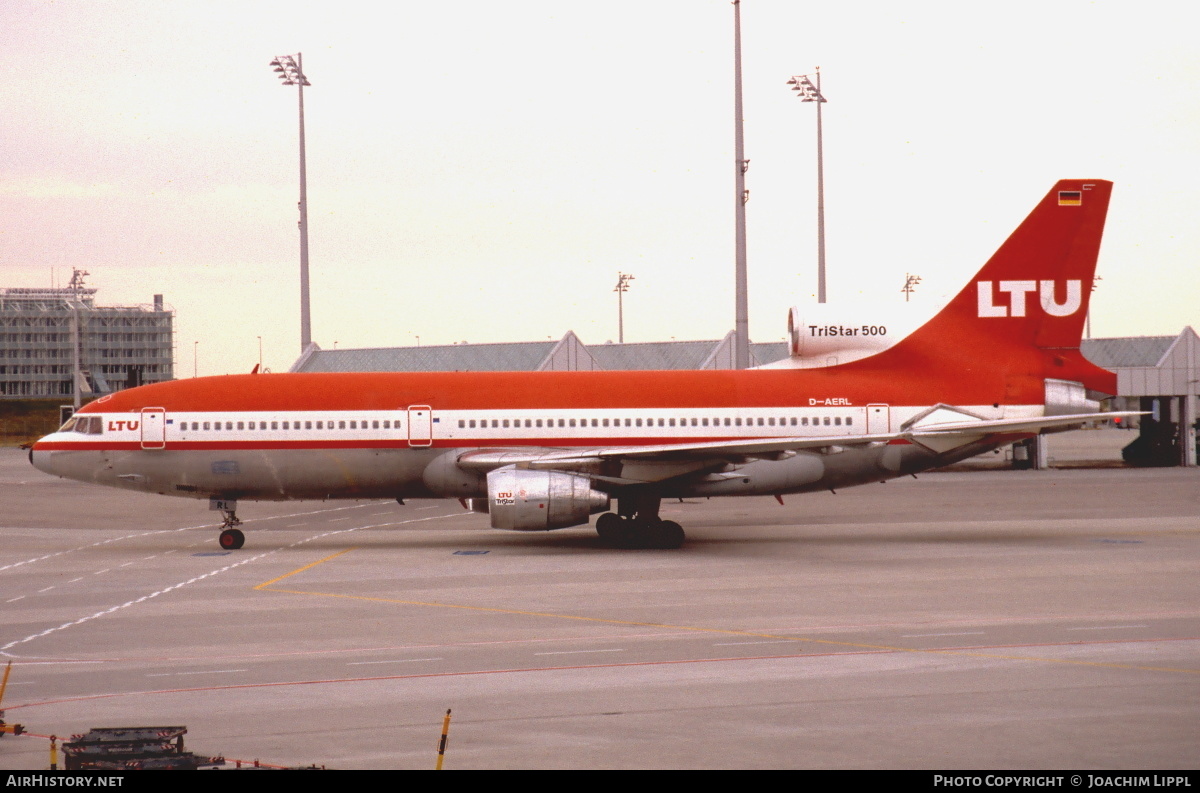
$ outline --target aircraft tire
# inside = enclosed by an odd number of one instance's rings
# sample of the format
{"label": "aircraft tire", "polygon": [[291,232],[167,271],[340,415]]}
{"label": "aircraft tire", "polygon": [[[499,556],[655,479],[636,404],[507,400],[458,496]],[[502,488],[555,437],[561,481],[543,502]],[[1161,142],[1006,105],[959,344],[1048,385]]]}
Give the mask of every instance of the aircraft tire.
{"label": "aircraft tire", "polygon": [[653,537],[654,543],[651,547],[662,549],[679,549],[685,541],[685,534],[681,525],[673,521],[663,521],[653,528]]}
{"label": "aircraft tire", "polygon": [[628,547],[629,538],[631,530],[627,520],[612,512],[600,515],[596,522],[596,531],[601,541],[606,545],[614,547]]}
{"label": "aircraft tire", "polygon": [[219,541],[220,547],[224,550],[237,550],[243,547],[245,540],[244,533],[237,529],[231,528],[222,531],[219,537]]}

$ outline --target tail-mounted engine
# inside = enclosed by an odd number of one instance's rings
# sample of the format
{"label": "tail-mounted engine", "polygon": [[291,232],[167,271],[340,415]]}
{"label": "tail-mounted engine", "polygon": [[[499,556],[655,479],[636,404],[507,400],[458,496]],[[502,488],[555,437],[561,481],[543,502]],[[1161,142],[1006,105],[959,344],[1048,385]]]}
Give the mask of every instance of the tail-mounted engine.
{"label": "tail-mounted engine", "polygon": [[913,331],[923,317],[920,313],[906,308],[904,303],[898,307],[863,303],[850,306],[820,304],[791,308],[788,317],[788,329],[790,365],[822,366],[846,363],[878,353],[892,346]]}
{"label": "tail-mounted engine", "polygon": [[609,495],[592,488],[590,479],[565,472],[519,469],[513,466],[507,466],[490,472],[487,476],[489,510],[492,528],[527,531],[548,530],[586,524],[591,514],[606,511],[609,507]]}

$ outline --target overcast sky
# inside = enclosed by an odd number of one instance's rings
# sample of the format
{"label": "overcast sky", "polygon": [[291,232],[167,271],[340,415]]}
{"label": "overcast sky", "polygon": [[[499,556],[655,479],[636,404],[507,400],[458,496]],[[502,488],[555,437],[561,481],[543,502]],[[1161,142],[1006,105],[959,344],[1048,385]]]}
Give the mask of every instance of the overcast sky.
{"label": "overcast sky", "polygon": [[[718,339],[733,327],[733,7],[725,0],[324,3],[5,0],[0,9],[0,286],[61,286],[75,266],[88,270],[100,303],[146,303],[158,292],[177,310],[177,372],[190,377],[197,349],[199,374],[250,371],[263,338],[266,366],[284,371],[299,353],[297,89],[282,87],[268,64],[274,56],[300,52],[312,87],[305,90],[314,339],[325,348],[557,339],[572,329],[588,344],[617,338],[616,273],[636,275],[625,301],[625,340]],[[822,67],[829,301],[898,300],[906,272],[922,275],[922,301],[958,290],[1058,178],[1103,178],[1116,182],[1093,303],[1093,336],[1168,335],[1200,321],[1200,62],[1198,6],[1175,2],[806,2],[745,0],[742,6],[751,338],[781,340],[789,306],[813,300],[816,286],[815,106],[797,101],[786,80]]]}

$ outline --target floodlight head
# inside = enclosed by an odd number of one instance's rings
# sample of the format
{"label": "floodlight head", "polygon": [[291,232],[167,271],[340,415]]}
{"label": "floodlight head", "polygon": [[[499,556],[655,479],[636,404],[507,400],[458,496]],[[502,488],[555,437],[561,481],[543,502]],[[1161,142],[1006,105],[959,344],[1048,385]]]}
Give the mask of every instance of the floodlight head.
{"label": "floodlight head", "polygon": [[285,85],[297,85],[306,86],[310,84],[301,71],[296,56],[286,55],[277,57],[269,63]]}

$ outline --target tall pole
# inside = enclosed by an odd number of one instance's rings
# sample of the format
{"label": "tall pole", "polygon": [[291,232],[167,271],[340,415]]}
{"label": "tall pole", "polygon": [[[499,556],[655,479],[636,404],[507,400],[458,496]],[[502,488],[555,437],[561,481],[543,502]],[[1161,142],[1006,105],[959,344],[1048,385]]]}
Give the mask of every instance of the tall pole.
{"label": "tall pole", "polygon": [[270,64],[286,86],[298,85],[299,126],[299,174],[300,178],[299,197],[300,265],[301,333],[301,353],[311,344],[308,232],[306,176],[306,162],[303,87],[311,85],[302,71],[302,54],[298,53],[294,56],[288,55],[276,57]]}
{"label": "tall pole", "polygon": [[817,106],[817,141],[818,245],[818,303],[826,303],[825,243],[824,234],[823,152],[821,105],[826,102],[820,90],[820,78],[819,67],[817,67],[815,84],[805,75],[794,76],[787,82],[798,94],[803,102],[815,102]]}
{"label": "tall pole", "polygon": [[822,106],[825,101],[819,88],[821,84],[819,66],[816,70],[816,84],[818,99],[817,104],[817,148],[818,214],[818,303],[826,303],[825,235],[824,222],[823,163],[823,147]]}
{"label": "tall pole", "polygon": [[634,276],[630,274],[625,274],[619,271],[618,275],[619,279],[614,291],[618,293],[619,321],[619,343],[624,344],[623,333],[623,294],[629,289],[628,281],[634,280]]}
{"label": "tall pole", "polygon": [[301,352],[307,349],[311,342],[311,332],[308,231],[306,176],[306,156],[303,87],[307,84],[307,80],[303,79],[302,62],[302,55],[297,53],[297,68],[302,78],[298,82],[299,128],[299,213],[300,259],[301,339]]}
{"label": "tall pole", "polygon": [[740,0],[733,0],[734,12],[734,56],[735,84],[734,88],[735,148],[735,313],[734,365],[736,369],[749,369],[748,308],[748,294],[746,248],[746,228],[745,207],[748,196],[745,184],[745,174],[749,166],[744,154],[740,19]]}
{"label": "tall pole", "polygon": [[81,313],[83,296],[84,277],[91,274],[74,267],[69,285],[74,294],[71,302],[73,319],[72,327],[73,371],[74,384],[73,391],[73,412],[78,412],[82,405],[82,386],[84,382],[83,367],[84,337],[84,330]]}

